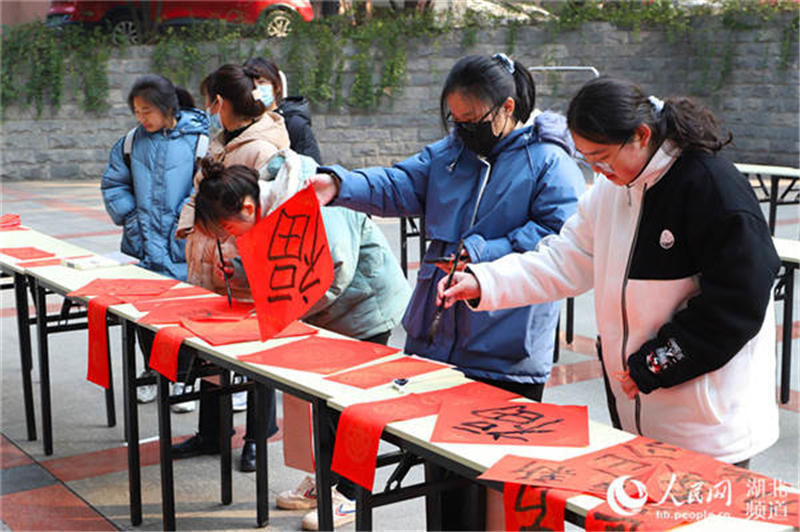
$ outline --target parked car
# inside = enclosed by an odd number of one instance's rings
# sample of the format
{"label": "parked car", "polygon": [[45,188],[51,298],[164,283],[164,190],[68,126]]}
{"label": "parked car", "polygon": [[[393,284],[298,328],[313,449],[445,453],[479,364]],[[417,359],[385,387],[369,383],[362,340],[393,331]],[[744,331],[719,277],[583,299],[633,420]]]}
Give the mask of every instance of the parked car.
{"label": "parked car", "polygon": [[143,29],[153,29],[166,25],[182,25],[201,20],[224,20],[235,23],[254,24],[263,20],[267,37],[286,37],[297,18],[310,22],[313,18],[313,10],[309,0],[139,0],[51,0],[47,16],[48,23],[53,25],[78,24],[88,27],[100,25],[108,25],[115,41],[137,44],[141,41],[140,34]]}

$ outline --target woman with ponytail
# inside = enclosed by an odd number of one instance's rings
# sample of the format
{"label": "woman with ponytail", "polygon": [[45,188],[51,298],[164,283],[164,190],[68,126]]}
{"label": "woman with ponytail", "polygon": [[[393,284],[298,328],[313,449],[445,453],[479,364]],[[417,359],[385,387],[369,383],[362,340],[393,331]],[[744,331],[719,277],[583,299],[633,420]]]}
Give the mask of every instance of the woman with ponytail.
{"label": "woman with ponytail", "polygon": [[[194,101],[189,93],[162,76],[150,74],[137,78],[128,95],[128,104],[139,125],[118,140],[111,150],[109,162],[101,181],[101,190],[106,210],[115,224],[123,227],[121,251],[139,259],[139,265],[149,270],[183,281],[187,279],[187,268],[184,242],[174,237],[178,218],[191,193],[195,159],[205,153],[203,140],[207,140],[208,120],[201,110],[194,108]],[[137,389],[138,400],[143,403],[155,400],[156,385],[144,385]],[[153,337],[140,331],[139,335],[141,347],[147,362]]]}
{"label": "woman with ponytail", "polygon": [[439,315],[437,327],[432,327],[437,312],[436,285],[450,267],[447,259],[460,249],[459,265],[490,261],[514,251],[533,250],[545,236],[556,234],[568,216],[575,212],[578,196],[584,188],[584,178],[572,158],[573,146],[564,117],[547,112],[538,115],[531,126],[524,126],[535,107],[535,85],[528,69],[501,53],[493,56],[471,55],[458,60],[446,78],[439,102],[441,121],[450,134],[390,168],[371,168],[349,171],[339,166],[323,167],[313,179],[321,204],[330,203],[381,216],[424,216],[428,248],[418,271],[416,287],[403,321],[407,336],[405,352],[454,364],[471,378],[494,384],[539,401],[552,366],[555,330],[558,321],[559,304],[550,303],[488,314],[474,314],[463,308],[448,309]]}
{"label": "woman with ponytail", "polygon": [[583,86],[569,105],[568,121],[577,149],[604,177],[581,200],[577,214],[569,219],[560,233],[535,252],[510,255],[491,264],[470,265],[469,272],[457,274],[451,287],[439,286],[439,296],[449,308],[458,300],[466,300],[477,310],[505,308],[575,296],[594,288],[600,349],[610,413],[614,426],[746,467],[753,456],[771,446],[778,438],[778,410],[775,398],[775,327],[771,291],[780,264],[764,216],[748,181],[718,152],[731,141],[731,134],[723,135],[712,112],[690,99],[649,97],[638,85],[622,80],[601,77]]}

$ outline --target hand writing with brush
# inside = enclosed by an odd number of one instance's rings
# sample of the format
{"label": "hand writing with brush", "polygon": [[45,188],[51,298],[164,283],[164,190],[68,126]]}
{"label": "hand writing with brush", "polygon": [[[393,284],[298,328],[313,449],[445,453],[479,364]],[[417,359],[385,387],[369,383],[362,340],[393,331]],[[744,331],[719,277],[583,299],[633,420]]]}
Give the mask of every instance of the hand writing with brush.
{"label": "hand writing with brush", "polygon": [[[461,261],[463,257],[469,258],[468,253],[464,254],[464,239],[461,239],[455,253],[449,263],[445,262],[437,262],[437,266],[447,272],[448,276],[443,281],[448,288],[452,280],[454,275],[459,268],[460,263],[462,270],[465,266]],[[433,317],[427,340],[428,345],[432,344],[440,323],[442,314],[444,307],[442,303],[438,303],[435,311]],[[448,270],[443,266],[448,263]]]}

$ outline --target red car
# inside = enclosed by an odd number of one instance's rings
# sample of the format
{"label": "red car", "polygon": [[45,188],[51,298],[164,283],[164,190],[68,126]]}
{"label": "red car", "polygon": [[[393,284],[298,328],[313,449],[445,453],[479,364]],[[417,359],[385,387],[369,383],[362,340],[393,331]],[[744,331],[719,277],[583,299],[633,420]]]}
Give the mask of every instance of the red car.
{"label": "red car", "polygon": [[87,26],[108,24],[116,42],[126,41],[138,45],[140,24],[150,27],[187,24],[200,20],[226,20],[230,22],[252,24],[265,20],[267,37],[285,37],[289,33],[292,23],[298,16],[307,22],[313,20],[313,10],[309,0],[154,0],[150,1],[100,0],[51,0],[47,18],[48,22],[54,25],[78,23]]}

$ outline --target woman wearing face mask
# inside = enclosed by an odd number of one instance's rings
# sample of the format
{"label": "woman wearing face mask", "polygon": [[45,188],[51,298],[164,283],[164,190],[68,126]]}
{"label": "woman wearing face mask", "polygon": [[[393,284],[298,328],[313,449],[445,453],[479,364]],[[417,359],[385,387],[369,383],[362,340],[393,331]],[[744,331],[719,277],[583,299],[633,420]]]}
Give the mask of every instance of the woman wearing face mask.
{"label": "woman wearing face mask", "polygon": [[[208,157],[211,161],[225,166],[242,165],[261,173],[265,171],[269,161],[278,151],[289,147],[289,138],[282,118],[278,113],[268,110],[261,100],[261,92],[255,81],[260,77],[254,70],[237,65],[224,65],[201,81],[201,91],[204,96],[206,110],[213,123],[218,120],[221,128],[209,145]],[[178,237],[186,238],[186,254],[188,266],[188,282],[223,294],[227,291],[224,278],[215,274],[220,260],[216,235],[195,230],[195,214],[193,196],[181,212],[177,233]],[[182,458],[219,452],[217,400],[201,401],[198,434],[173,447],[173,458]],[[255,442],[248,431],[242,454],[242,470],[253,471],[255,462]],[[246,282],[239,282],[234,277],[229,284],[234,297],[247,300],[251,296]],[[220,239],[224,259],[231,259],[239,255],[233,237]],[[277,432],[274,410],[275,406],[273,400],[269,406],[270,416],[268,427],[269,436]],[[199,170],[194,177],[195,191],[204,177]],[[201,386],[210,386],[204,379]]]}
{"label": "woman wearing face mask", "polygon": [[322,164],[321,153],[315,136],[311,127],[310,104],[304,96],[291,96],[283,97],[284,83],[277,65],[273,62],[262,57],[256,57],[249,60],[243,65],[259,73],[257,81],[258,86],[261,91],[261,100],[269,110],[274,110],[283,116],[289,136],[292,149],[296,152],[313,158],[318,164]]}
{"label": "woman wearing face mask", "polygon": [[533,250],[543,237],[557,233],[568,216],[574,212],[583,183],[583,175],[571,157],[573,146],[563,117],[550,113],[540,113],[532,126],[522,127],[535,107],[534,81],[525,67],[500,53],[492,57],[472,55],[460,59],[449,72],[440,97],[441,120],[452,130],[448,136],[390,168],[367,168],[350,172],[339,166],[323,167],[313,180],[320,201],[382,216],[425,216],[426,236],[430,242],[419,271],[414,292],[403,321],[407,336],[405,351],[456,365],[467,375],[540,401],[552,365],[554,333],[558,318],[558,303],[552,303],[479,315],[462,308],[444,310],[432,335],[432,324],[437,313],[436,286],[449,264],[441,261],[442,270],[429,260],[452,257],[463,240],[461,264],[490,261],[514,251]]}
{"label": "woman wearing face mask", "polygon": [[491,264],[470,265],[470,273],[458,273],[449,290],[440,285],[440,294],[448,307],[465,298],[479,310],[505,308],[574,296],[593,288],[609,409],[614,426],[747,468],[749,458],[771,446],[779,435],[778,408],[775,399],[775,330],[772,288],[780,263],[761,209],[749,183],[728,160],[716,155],[732,138],[721,134],[712,112],[687,98],[658,99],[631,82],[600,77],[586,84],[569,104],[568,121],[577,147],[596,170],[606,175],[581,200],[578,213],[569,219],[560,233],[535,252],[509,255]]}

